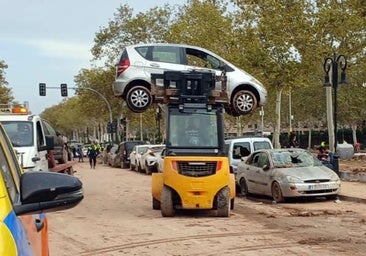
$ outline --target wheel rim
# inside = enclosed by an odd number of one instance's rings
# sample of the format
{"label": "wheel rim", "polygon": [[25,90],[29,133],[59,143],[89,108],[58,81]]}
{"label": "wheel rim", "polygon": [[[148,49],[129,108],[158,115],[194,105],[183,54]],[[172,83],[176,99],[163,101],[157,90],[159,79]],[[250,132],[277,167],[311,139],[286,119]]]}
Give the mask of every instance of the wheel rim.
{"label": "wheel rim", "polygon": [[278,183],[274,183],[272,187],[272,196],[276,202],[281,202],[282,200],[282,194],[281,189]]}
{"label": "wheel rim", "polygon": [[243,94],[239,96],[237,100],[237,108],[241,110],[243,112],[248,112],[253,108],[254,102],[254,101],[251,95],[247,94]]}
{"label": "wheel rim", "polygon": [[149,95],[145,92],[147,91],[140,89],[136,89],[138,90],[133,91],[130,98],[132,105],[136,107],[137,108],[142,108],[146,107],[149,103]]}

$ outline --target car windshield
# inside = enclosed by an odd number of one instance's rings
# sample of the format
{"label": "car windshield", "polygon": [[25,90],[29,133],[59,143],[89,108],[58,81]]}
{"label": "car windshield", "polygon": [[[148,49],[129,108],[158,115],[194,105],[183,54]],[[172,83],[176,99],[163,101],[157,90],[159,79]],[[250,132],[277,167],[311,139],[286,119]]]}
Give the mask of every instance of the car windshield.
{"label": "car windshield", "polygon": [[150,150],[155,153],[158,152],[159,152],[166,146],[160,146],[158,147],[151,147]]}
{"label": "car windshield", "polygon": [[28,121],[2,121],[2,123],[14,147],[24,147],[31,146],[34,144],[33,139],[33,127],[32,122]]}
{"label": "car windshield", "polygon": [[273,160],[273,164],[275,168],[283,168],[300,167],[304,167],[321,166],[322,165],[320,161],[316,158],[309,152],[305,151],[299,151],[295,150],[293,151],[276,151],[271,153],[271,156]]}
{"label": "car windshield", "polygon": [[137,153],[142,154],[145,152],[146,152],[146,151],[148,148],[148,146],[144,146],[142,147],[138,147],[137,152]]}

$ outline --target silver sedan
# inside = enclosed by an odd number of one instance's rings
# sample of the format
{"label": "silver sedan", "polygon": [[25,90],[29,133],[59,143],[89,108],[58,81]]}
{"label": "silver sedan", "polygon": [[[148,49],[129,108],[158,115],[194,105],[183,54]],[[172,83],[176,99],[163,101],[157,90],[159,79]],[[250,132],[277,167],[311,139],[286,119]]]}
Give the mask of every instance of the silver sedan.
{"label": "silver sedan", "polygon": [[279,149],[259,150],[254,152],[247,158],[238,165],[237,180],[240,187],[240,193],[245,196],[251,193],[270,196],[278,203],[284,202],[286,198],[303,197],[317,197],[324,196],[330,199],[336,198],[340,190],[340,180],[337,174],[332,170],[325,166],[307,150],[290,148],[288,149]]}

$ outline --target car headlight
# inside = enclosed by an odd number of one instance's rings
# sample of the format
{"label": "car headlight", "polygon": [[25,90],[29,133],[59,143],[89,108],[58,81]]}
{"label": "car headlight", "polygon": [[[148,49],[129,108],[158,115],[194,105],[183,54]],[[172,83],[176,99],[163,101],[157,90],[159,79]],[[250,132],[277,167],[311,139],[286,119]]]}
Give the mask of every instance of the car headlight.
{"label": "car headlight", "polygon": [[334,172],[332,172],[330,176],[330,180],[338,183],[340,182],[340,179],[338,175]]}
{"label": "car headlight", "polygon": [[292,176],[285,176],[286,181],[290,183],[302,183],[304,182],[300,179],[296,177]]}

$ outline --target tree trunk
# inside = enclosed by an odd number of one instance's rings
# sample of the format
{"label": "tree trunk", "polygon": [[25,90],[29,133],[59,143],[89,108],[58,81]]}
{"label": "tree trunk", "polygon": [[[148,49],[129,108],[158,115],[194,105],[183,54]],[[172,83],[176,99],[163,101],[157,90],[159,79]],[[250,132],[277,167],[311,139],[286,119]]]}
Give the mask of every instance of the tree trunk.
{"label": "tree trunk", "polygon": [[358,142],[357,139],[357,132],[356,134],[357,130],[357,125],[353,124],[351,125],[352,131],[353,145],[354,145]]}
{"label": "tree trunk", "polygon": [[276,89],[276,111],[275,115],[276,117],[276,121],[274,135],[274,148],[281,148],[279,137],[280,137],[281,127],[281,101],[282,89],[278,89],[277,91]]}

